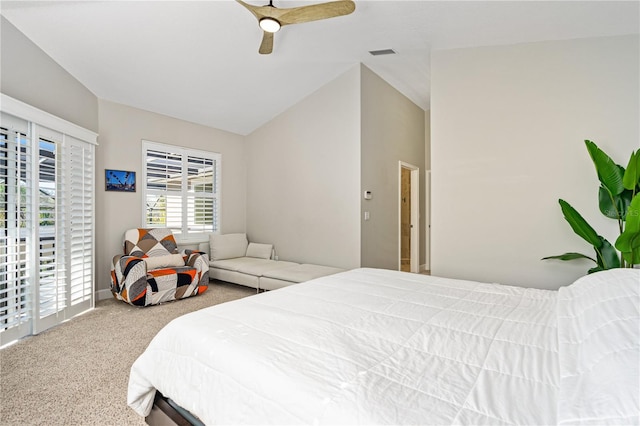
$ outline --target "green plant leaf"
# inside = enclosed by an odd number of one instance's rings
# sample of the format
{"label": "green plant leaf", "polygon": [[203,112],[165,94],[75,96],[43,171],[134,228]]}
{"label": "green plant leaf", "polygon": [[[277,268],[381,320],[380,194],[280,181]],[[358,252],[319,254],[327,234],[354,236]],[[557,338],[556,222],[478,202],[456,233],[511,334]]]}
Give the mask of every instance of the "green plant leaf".
{"label": "green plant leaf", "polygon": [[604,270],[601,266],[597,266],[593,268],[592,268],[587,271],[587,274],[591,274],[595,272],[598,272]]}
{"label": "green plant leaf", "polygon": [[586,146],[595,166],[599,180],[609,191],[613,195],[619,195],[625,189],[623,183],[623,176],[625,172],[624,168],[618,165],[592,141],[586,140],[585,141]]}
{"label": "green plant leaf", "polygon": [[599,208],[602,214],[607,217],[613,219],[619,219],[621,215],[617,207],[614,197],[607,188],[602,184],[599,189],[598,195],[599,201]]}
{"label": "green plant leaf", "polygon": [[617,239],[615,244],[617,249],[622,253],[624,259],[632,265],[640,263],[640,194],[636,194],[632,200],[627,210],[627,216],[624,230]]}
{"label": "green plant leaf", "polygon": [[640,264],[640,247],[638,247],[628,252],[623,253],[623,255],[625,259],[631,267],[631,266]]}
{"label": "green plant leaf", "polygon": [[626,189],[620,194],[613,196],[602,184],[599,189],[598,197],[599,199],[599,208],[602,214],[609,218],[623,221],[626,220],[626,214],[632,198],[633,192]]}
{"label": "green plant leaf", "polygon": [[565,261],[580,259],[587,259],[592,261],[597,264],[596,260],[586,255],[579,253],[573,252],[569,252],[561,255],[551,256],[545,257],[541,259],[544,260],[548,260],[553,259]]}
{"label": "green plant leaf", "polygon": [[597,256],[596,261],[603,270],[617,268],[621,268],[620,259],[618,253],[612,244],[602,236],[598,236],[600,243],[599,247],[595,247]]}
{"label": "green plant leaf", "polygon": [[625,232],[620,235],[616,241],[616,246],[621,252],[631,251],[634,249],[640,248],[640,233],[636,232]]}
{"label": "green plant leaf", "polygon": [[637,187],[635,186],[640,186],[640,150],[635,151],[637,152],[632,153],[628,164],[623,177],[623,186],[628,190],[632,191]]}
{"label": "green plant leaf", "polygon": [[601,241],[600,237],[596,232],[584,219],[570,204],[559,198],[559,203],[565,218],[575,233],[592,245],[597,248],[600,247]]}
{"label": "green plant leaf", "polygon": [[616,241],[616,248],[621,251],[623,257],[630,265],[639,264],[640,262],[640,233],[633,233],[627,232],[620,235]]}

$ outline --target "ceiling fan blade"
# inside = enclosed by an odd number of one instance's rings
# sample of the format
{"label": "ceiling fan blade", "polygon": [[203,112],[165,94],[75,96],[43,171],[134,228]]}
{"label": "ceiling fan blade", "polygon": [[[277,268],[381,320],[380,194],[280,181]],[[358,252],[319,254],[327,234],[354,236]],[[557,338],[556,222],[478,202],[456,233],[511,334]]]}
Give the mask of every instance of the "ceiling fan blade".
{"label": "ceiling fan blade", "polygon": [[248,10],[259,20],[265,17],[269,17],[276,18],[284,12],[285,12],[289,9],[279,9],[269,5],[265,6],[257,6],[249,4],[241,0],[235,0],[242,5]]}
{"label": "ceiling fan blade", "polygon": [[259,53],[262,54],[268,54],[272,53],[273,48],[273,44],[274,34],[266,31],[264,31],[262,42],[259,49]]}
{"label": "ceiling fan blade", "polygon": [[296,24],[331,18],[351,14],[355,9],[355,3],[349,0],[336,1],[286,9],[279,9],[281,12],[277,18],[282,25]]}
{"label": "ceiling fan blade", "polygon": [[245,1],[239,0],[235,0],[242,5],[248,10],[257,18],[259,19],[259,17],[257,14],[256,9],[258,9],[258,7],[244,2]]}
{"label": "ceiling fan blade", "polygon": [[[302,23],[331,18],[351,14],[355,9],[355,3],[351,0],[341,0],[305,6],[289,8],[277,8],[273,6],[271,0],[268,6],[255,6],[247,3],[242,0],[235,0],[252,13],[259,22],[266,17],[275,19],[281,26]],[[263,38],[259,50],[259,54],[271,54],[273,50],[273,32],[263,31]]]}

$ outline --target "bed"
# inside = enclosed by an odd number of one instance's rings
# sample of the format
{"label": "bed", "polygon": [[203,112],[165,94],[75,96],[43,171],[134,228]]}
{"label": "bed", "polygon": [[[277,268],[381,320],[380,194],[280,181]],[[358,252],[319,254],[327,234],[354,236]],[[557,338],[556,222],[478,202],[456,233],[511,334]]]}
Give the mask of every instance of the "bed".
{"label": "bed", "polygon": [[127,404],[142,416],[149,416],[155,403],[168,401],[195,424],[476,424],[639,424],[640,317],[639,304],[640,270],[622,269],[591,274],[558,291],[551,291],[449,279],[393,271],[361,268],[189,313],[169,323],[153,340],[131,368]]}

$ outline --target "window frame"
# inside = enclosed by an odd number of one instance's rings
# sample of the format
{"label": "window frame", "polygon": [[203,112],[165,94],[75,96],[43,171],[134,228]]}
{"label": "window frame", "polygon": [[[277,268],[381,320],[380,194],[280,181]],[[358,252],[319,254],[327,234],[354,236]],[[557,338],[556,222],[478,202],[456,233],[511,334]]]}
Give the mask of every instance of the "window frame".
{"label": "window frame", "polygon": [[[162,152],[168,154],[179,154],[183,165],[188,162],[189,156],[201,158],[214,161],[215,176],[213,182],[213,193],[203,198],[211,198],[215,207],[211,212],[213,220],[212,230],[205,230],[201,232],[194,232],[189,230],[188,209],[183,208],[180,232],[174,235],[177,241],[183,243],[203,241],[210,233],[219,234],[221,227],[221,179],[222,155],[217,152],[200,150],[181,146],[157,142],[142,139],[142,163],[141,180],[139,185],[142,193],[142,214],[141,221],[142,227],[152,227],[153,225],[147,222],[147,196],[158,192],[150,191],[147,184],[147,154],[149,150]],[[181,183],[180,194],[182,206],[186,208],[190,195],[188,185],[188,171],[183,167],[181,171]],[[164,190],[165,193],[171,192],[175,195],[176,191]]]}

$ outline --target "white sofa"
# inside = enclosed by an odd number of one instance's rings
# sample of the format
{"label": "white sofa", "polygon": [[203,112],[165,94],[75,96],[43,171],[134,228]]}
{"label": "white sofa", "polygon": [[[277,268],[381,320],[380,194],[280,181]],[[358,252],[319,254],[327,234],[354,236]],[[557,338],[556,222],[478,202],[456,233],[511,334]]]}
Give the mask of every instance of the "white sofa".
{"label": "white sofa", "polygon": [[245,233],[235,233],[233,234],[210,234],[209,243],[201,243],[200,250],[208,253],[210,258],[210,278],[234,283],[264,290],[271,290],[344,271],[342,269],[321,265],[303,264],[286,261],[272,260],[273,246],[269,244],[249,243]]}

